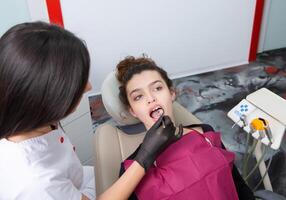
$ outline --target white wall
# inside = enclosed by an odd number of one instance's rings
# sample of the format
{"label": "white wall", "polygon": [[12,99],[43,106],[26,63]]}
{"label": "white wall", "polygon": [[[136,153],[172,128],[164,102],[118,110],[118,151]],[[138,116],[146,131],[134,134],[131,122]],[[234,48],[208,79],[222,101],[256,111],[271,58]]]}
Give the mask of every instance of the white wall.
{"label": "white wall", "polygon": [[2,36],[10,27],[19,23],[20,23],[31,20],[30,19],[30,15],[26,1],[27,0],[10,0],[6,1],[1,1],[0,10],[0,36]]}
{"label": "white wall", "polygon": [[284,0],[265,0],[264,10],[264,14],[262,24],[260,36],[258,52],[261,52],[275,49],[284,48],[286,47],[286,1]]}
{"label": "white wall", "polygon": [[116,63],[121,59],[128,55],[133,55],[137,56],[143,53],[150,55],[158,64],[166,69],[173,78],[192,74],[236,65],[248,62],[249,51],[255,4],[256,0],[238,0],[234,1],[224,0],[209,0],[205,1],[197,0],[146,0],[142,1],[128,0],[107,0],[101,1],[97,0],[93,1],[87,0],[62,0],[61,2],[65,27],[75,33],[86,41],[90,51],[92,60],[92,64],[91,79],[95,92],[99,92],[101,83],[106,75],[115,68]]}
{"label": "white wall", "polygon": [[26,0],[29,10],[32,21],[42,21],[49,22],[48,12],[46,2],[46,0]]}

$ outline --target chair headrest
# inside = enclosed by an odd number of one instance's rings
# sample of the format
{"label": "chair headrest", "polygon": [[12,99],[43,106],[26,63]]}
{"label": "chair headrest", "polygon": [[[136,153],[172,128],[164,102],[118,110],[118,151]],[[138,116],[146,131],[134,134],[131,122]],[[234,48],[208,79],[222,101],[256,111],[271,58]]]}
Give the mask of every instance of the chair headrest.
{"label": "chair headrest", "polygon": [[139,123],[139,120],[132,116],[126,108],[126,106],[120,101],[119,94],[119,88],[120,84],[116,77],[116,73],[117,72],[113,71],[112,72],[108,74],[108,75],[103,82],[101,89],[102,99],[104,105],[106,110],[109,114],[115,121],[121,125],[129,125]]}

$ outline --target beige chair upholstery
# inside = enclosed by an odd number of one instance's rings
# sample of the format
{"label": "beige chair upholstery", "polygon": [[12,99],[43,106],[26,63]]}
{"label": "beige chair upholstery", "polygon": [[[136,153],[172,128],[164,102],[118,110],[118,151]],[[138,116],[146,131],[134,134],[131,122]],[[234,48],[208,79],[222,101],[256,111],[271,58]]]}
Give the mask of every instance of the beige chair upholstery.
{"label": "beige chair upholstery", "polygon": [[[107,123],[104,123],[97,128],[95,134],[93,143],[94,145],[94,160],[96,183],[96,192],[98,196],[100,194],[115,182],[118,178],[120,167],[120,163],[135,151],[144,138],[145,132],[134,134],[127,134],[115,127]],[[102,99],[107,111],[120,125],[136,123],[136,119],[129,119],[133,117],[128,115],[128,114],[124,107],[119,100],[118,95],[118,83],[115,78],[113,71],[105,80],[102,87]],[[189,112],[178,103],[174,101],[174,115],[176,123],[186,125],[194,123],[200,123],[200,120]],[[121,115],[122,112],[126,114]]]}

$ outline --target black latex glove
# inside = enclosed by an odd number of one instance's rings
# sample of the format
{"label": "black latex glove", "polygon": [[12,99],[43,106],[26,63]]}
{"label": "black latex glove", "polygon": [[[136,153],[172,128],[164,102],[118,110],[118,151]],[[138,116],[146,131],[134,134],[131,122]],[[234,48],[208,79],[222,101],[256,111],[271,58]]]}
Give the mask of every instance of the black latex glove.
{"label": "black latex glove", "polygon": [[169,117],[167,116],[161,116],[155,123],[147,132],[145,137],[135,158],[136,161],[143,167],[144,167],[145,171],[151,166],[159,154],[163,151],[172,143],[176,141],[182,136],[183,130],[182,125],[180,125],[178,130],[176,134],[176,128]]}

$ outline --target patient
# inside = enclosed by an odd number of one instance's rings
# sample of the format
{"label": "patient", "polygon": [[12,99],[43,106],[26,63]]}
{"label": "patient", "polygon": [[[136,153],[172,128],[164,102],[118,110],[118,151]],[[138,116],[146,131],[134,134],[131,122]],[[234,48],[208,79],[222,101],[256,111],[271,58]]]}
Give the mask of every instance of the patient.
{"label": "patient", "polygon": [[[184,127],[183,137],[179,140],[171,145],[164,151],[160,155],[141,181],[134,193],[129,199],[144,199],[148,200],[157,199],[174,199],[178,200],[193,199],[208,200],[212,199],[223,200],[234,200],[238,199],[236,188],[232,176],[232,167],[234,158],[234,154],[221,148],[220,134],[213,131],[212,127],[203,123],[202,125],[192,125]],[[162,116],[167,116],[174,122],[173,108],[172,104],[175,99],[175,92],[172,83],[167,74],[162,68],[158,67],[154,61],[144,56],[139,58],[128,57],[121,61],[117,66],[117,78],[120,83],[120,99],[126,106],[131,114],[142,122],[145,126],[147,130]],[[120,174],[122,174],[132,163],[137,151],[128,157],[122,164]]]}

